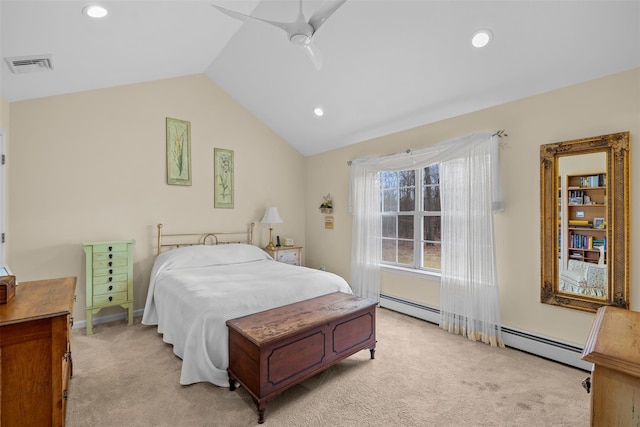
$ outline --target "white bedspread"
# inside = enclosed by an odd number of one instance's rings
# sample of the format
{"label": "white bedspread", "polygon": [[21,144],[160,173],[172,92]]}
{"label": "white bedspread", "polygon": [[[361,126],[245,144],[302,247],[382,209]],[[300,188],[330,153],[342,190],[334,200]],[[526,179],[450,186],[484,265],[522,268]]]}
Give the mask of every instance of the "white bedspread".
{"label": "white bedspread", "polygon": [[228,386],[228,331],[225,321],[231,319],[337,291],[352,294],[351,289],[344,279],[332,273],[277,262],[259,248],[251,245],[235,244],[231,245],[184,247],[160,254],[156,259],[152,271],[142,323],[148,325],[158,325],[158,332],[163,334],[163,341],[173,345],[174,353],[183,360],[180,383],[185,385],[205,381],[220,386]]}

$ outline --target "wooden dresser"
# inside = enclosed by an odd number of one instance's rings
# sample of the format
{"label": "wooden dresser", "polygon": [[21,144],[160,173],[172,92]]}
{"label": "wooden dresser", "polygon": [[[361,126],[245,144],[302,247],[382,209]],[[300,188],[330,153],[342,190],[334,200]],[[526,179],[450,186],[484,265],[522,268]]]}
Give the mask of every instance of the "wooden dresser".
{"label": "wooden dresser", "polygon": [[126,241],[92,242],[83,244],[86,257],[86,331],[87,335],[92,335],[93,315],[105,307],[119,306],[127,310],[129,327],[133,324],[133,248],[135,244],[134,240]]}
{"label": "wooden dresser", "polygon": [[599,308],[588,339],[583,352],[582,359],[594,363],[591,381],[591,426],[640,426],[640,312],[609,306]]}
{"label": "wooden dresser", "polygon": [[330,294],[227,321],[229,329],[229,366],[228,370],[231,392],[235,389],[236,380],[245,387],[256,403],[258,411],[258,422],[263,423],[265,406],[268,400],[290,387],[306,379],[345,358],[363,349],[369,349],[373,360],[376,342],[375,325],[376,302],[340,292]]}
{"label": "wooden dresser", "polygon": [[3,427],[22,426],[63,426],[65,421],[67,390],[72,367],[70,343],[70,334],[76,283],[76,277],[63,278],[28,282],[22,282],[17,286],[15,298],[7,304],[0,305],[0,423]]}

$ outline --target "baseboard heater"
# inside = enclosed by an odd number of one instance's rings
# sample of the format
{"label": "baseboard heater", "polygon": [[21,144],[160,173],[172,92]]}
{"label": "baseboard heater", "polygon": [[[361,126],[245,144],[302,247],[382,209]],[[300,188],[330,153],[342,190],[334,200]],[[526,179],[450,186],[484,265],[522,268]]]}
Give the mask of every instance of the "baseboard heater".
{"label": "baseboard heater", "polygon": [[[516,349],[590,372],[593,364],[581,360],[582,348],[573,344],[564,342],[503,325],[502,329],[503,339],[506,346]],[[439,325],[440,312],[438,308],[406,300],[385,294],[380,294],[380,306]]]}

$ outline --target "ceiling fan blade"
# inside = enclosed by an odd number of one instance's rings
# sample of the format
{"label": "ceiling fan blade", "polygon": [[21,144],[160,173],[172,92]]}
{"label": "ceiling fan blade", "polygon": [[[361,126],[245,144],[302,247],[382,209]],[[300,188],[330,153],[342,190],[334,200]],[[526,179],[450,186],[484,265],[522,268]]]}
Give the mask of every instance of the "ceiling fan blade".
{"label": "ceiling fan blade", "polygon": [[338,8],[344,4],[348,0],[339,0],[335,1],[329,0],[325,0],[323,4],[316,10],[309,20],[309,24],[314,28],[314,34]]}
{"label": "ceiling fan blade", "polygon": [[233,18],[246,22],[256,21],[266,23],[280,28],[289,34],[292,24],[274,21],[267,20],[247,15],[212,4],[211,6],[215,8],[221,12]]}
{"label": "ceiling fan blade", "polygon": [[320,70],[322,66],[323,62],[323,58],[321,53],[317,47],[311,42],[301,47],[305,50],[305,51],[311,60],[316,70]]}

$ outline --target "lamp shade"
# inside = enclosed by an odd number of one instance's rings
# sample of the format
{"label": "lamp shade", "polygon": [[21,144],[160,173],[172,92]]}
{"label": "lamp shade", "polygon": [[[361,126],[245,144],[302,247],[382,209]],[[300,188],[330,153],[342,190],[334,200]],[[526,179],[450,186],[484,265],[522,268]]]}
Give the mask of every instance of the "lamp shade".
{"label": "lamp shade", "polygon": [[261,221],[261,223],[273,224],[282,223],[283,223],[283,221],[278,212],[278,211],[277,207],[269,207],[265,212],[265,213]]}

